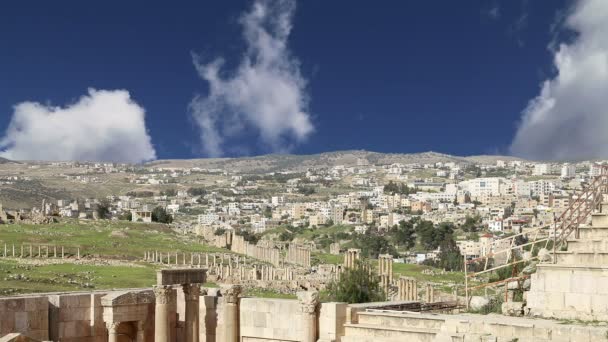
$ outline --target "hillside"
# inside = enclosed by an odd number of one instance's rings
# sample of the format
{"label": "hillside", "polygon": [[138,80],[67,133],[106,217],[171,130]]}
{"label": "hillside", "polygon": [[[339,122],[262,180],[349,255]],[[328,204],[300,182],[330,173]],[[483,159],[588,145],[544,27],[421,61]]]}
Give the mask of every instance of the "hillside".
{"label": "hillside", "polygon": [[213,158],[178,160],[159,160],[146,164],[153,167],[180,168],[198,167],[208,169],[223,169],[257,173],[283,171],[303,171],[309,168],[330,167],[338,165],[352,166],[357,165],[357,160],[366,160],[371,164],[382,165],[396,163],[408,164],[417,163],[423,164],[441,162],[453,162],[467,164],[482,162],[494,163],[497,159],[506,160],[519,160],[519,158],[504,156],[476,156],[462,157],[434,152],[410,153],[412,154],[370,152],[362,150],[353,150],[349,151],[339,151],[310,155],[275,154],[251,157],[229,158]]}

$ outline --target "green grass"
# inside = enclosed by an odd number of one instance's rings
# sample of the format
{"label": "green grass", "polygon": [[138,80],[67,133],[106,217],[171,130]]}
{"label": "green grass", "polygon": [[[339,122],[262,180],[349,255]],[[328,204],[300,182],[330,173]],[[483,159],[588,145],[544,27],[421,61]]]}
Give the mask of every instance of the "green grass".
{"label": "green grass", "polygon": [[286,294],[277,292],[273,290],[265,289],[246,289],[244,293],[245,296],[252,297],[264,298],[287,299],[295,299],[297,298],[295,294]]}
{"label": "green grass", "polygon": [[152,265],[124,266],[101,266],[70,264],[54,264],[37,266],[19,263],[13,260],[0,260],[0,294],[8,294],[42,292],[69,291],[100,289],[131,288],[150,287],[155,283],[155,277],[156,267]]}
{"label": "green grass", "polygon": [[344,256],[342,255],[336,255],[324,253],[320,253],[312,255],[313,262],[314,264],[314,259],[318,260],[319,265],[320,264],[342,264],[344,261]]}
{"label": "green grass", "polygon": [[[109,221],[105,220],[97,221],[79,222],[75,220],[70,220],[66,222],[43,225],[32,225],[24,224],[0,225],[0,249],[3,253],[4,244],[8,244],[8,248],[10,252],[14,243],[17,256],[22,245],[34,244],[34,252],[38,251],[36,245],[43,244],[70,247],[70,253],[75,253],[75,247],[81,247],[81,256],[98,256],[109,258],[131,260],[142,259],[145,251],[174,252],[226,252],[228,251],[206,245],[197,237],[193,235],[178,235],[167,226],[162,224],[151,224],[135,223],[124,221]],[[26,246],[26,251],[30,248]]]}
{"label": "green grass", "polygon": [[313,240],[318,237],[325,234],[329,235],[341,232],[347,232],[351,230],[351,226],[341,225],[334,225],[329,227],[320,227],[312,230],[308,229],[296,235],[296,238],[303,238],[309,240]]}

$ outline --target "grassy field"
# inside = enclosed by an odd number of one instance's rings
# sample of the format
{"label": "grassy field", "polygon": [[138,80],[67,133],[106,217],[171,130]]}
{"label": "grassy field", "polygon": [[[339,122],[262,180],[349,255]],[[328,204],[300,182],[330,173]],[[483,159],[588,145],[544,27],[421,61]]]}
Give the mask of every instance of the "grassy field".
{"label": "grassy field", "polygon": [[176,251],[185,252],[204,252],[227,251],[202,244],[198,237],[191,235],[178,235],[167,226],[160,224],[146,224],[121,221],[81,221],[71,220],[66,222],[44,225],[28,225],[24,224],[0,225],[0,246],[7,244],[11,250],[13,243],[20,252],[20,244],[43,244],[70,247],[81,247],[81,256],[99,256],[107,258],[133,260],[143,258],[144,252],[156,250],[164,252]]}
{"label": "grassy field", "polygon": [[[48,264],[43,260],[39,263],[34,262],[36,258],[21,261],[13,259],[0,259],[0,294],[65,291],[92,289],[101,289],[147,287],[154,285],[156,266],[139,262],[143,257],[145,251],[174,252],[227,252],[229,251],[202,244],[198,237],[178,234],[165,225],[159,224],[146,224],[121,221],[83,221],[69,220],[64,222],[46,225],[30,225],[24,224],[0,225],[0,254],[4,253],[4,243],[8,246],[9,255],[13,254],[11,245],[15,245],[16,255],[20,255],[21,245],[26,245],[25,252],[29,250],[28,244],[34,244],[33,252],[38,253],[37,245],[49,245],[51,256],[53,252],[52,246],[66,247],[66,255],[73,255],[79,246],[84,264],[76,264],[71,262]],[[100,257],[107,260],[124,260],[123,266],[94,264],[86,261],[94,257]]]}
{"label": "grassy field", "polygon": [[104,266],[82,265],[67,263],[63,264],[37,265],[22,264],[14,260],[0,260],[0,294],[9,294],[43,292],[70,291],[98,289],[149,287],[155,283],[155,275],[156,267],[152,265],[122,266]]}
{"label": "grassy field", "polygon": [[313,254],[311,257],[313,264],[314,264],[315,259],[318,260],[318,263],[323,264],[342,264],[344,261],[344,256],[342,255],[336,255],[325,253],[319,253],[317,254]]}

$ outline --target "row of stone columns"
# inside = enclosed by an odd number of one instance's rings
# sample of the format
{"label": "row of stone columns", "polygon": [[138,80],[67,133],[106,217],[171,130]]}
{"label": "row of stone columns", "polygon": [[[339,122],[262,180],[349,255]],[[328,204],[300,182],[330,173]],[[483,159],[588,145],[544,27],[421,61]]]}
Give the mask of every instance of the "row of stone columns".
{"label": "row of stone columns", "polygon": [[399,300],[406,301],[418,301],[417,283],[415,279],[404,277],[400,277],[398,281],[398,296]]}
{"label": "row of stone columns", "polygon": [[306,267],[311,267],[311,252],[310,248],[305,247],[294,244],[289,244],[287,252],[287,262],[294,264],[300,265]]}
{"label": "row of stone columns", "polygon": [[344,263],[344,267],[347,268],[352,268],[356,265],[356,261],[360,259],[361,250],[359,249],[348,249],[345,254]]}
{"label": "row of stone columns", "polygon": [[387,296],[389,295],[389,291],[393,281],[393,256],[386,254],[379,256],[378,261],[379,274],[382,288]]}
{"label": "row of stone columns", "polygon": [[[2,256],[4,257],[23,258],[27,257],[34,258],[32,257],[45,258],[65,258],[66,254],[66,248],[63,246],[58,247],[53,245],[54,246],[46,245],[37,245],[37,248],[30,244],[28,245],[20,245],[20,251],[17,251],[15,246],[13,243],[10,247],[5,243]],[[76,257],[80,259],[80,247],[76,247]],[[51,253],[51,246],[52,248],[52,256]],[[75,247],[71,247],[72,250]]]}
{"label": "row of stone columns", "polygon": [[192,265],[203,266],[203,255],[204,257],[204,265],[207,267],[221,265],[227,263],[230,267],[233,264],[245,264],[245,258],[224,253],[220,254],[196,253],[190,253],[189,257],[186,257],[188,253],[170,252],[148,251],[144,251],[144,261],[170,265]]}

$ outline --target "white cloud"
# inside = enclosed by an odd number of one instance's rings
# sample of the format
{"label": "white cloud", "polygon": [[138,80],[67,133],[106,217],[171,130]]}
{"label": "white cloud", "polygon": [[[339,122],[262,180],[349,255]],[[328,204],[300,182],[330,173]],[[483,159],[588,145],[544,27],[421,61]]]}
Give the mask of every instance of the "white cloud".
{"label": "white cloud", "polygon": [[511,152],[516,155],[537,159],[569,159],[576,160],[608,157],[608,90],[608,0],[580,0],[575,5],[565,21],[566,29],[574,31],[577,35],[571,42],[560,44],[554,52],[554,65],[557,72],[556,76],[543,82],[539,95],[531,101],[523,112],[521,121],[511,146]]}
{"label": "white cloud", "polygon": [[99,90],[89,89],[88,94],[83,96],[75,103],[62,107],[55,107],[34,102],[25,102],[15,105],[13,116],[4,136],[0,142],[0,156],[15,160],[77,160],[129,162],[138,162],[155,159],[156,155],[145,126],[145,110],[132,100],[126,90]]}
{"label": "white cloud", "polygon": [[499,19],[501,15],[501,11],[500,7],[498,3],[494,3],[486,12],[487,16],[491,19],[495,20]]}
{"label": "white cloud", "polygon": [[220,73],[224,63],[223,59],[219,58],[209,63],[203,63],[198,56],[194,56],[194,63],[201,78],[209,83],[209,93],[205,96],[196,96],[190,104],[190,113],[200,128],[202,146],[205,153],[210,156],[220,156],[228,150],[243,149],[237,142],[244,135],[256,137],[264,149],[274,152],[284,152],[289,150],[297,143],[304,141],[314,130],[308,110],[308,97],[306,91],[306,81],[300,73],[298,61],[290,53],[287,46],[296,2],[292,0],[267,1],[259,0],[254,2],[251,10],[243,15],[240,19],[247,48],[238,67],[225,78]]}

